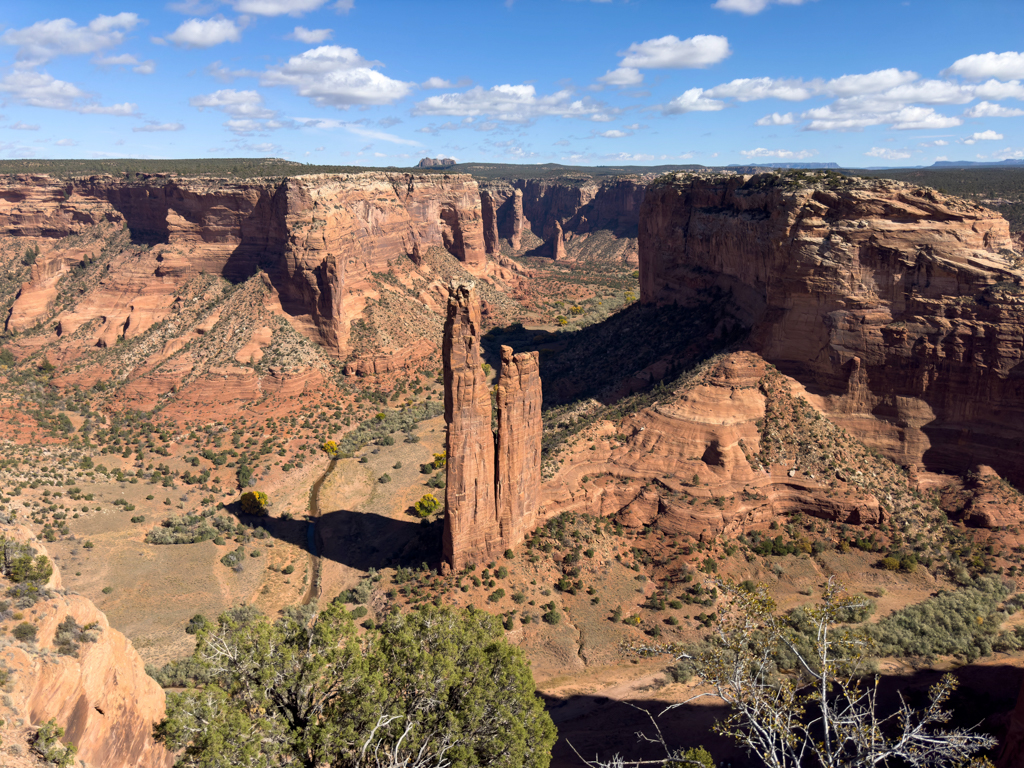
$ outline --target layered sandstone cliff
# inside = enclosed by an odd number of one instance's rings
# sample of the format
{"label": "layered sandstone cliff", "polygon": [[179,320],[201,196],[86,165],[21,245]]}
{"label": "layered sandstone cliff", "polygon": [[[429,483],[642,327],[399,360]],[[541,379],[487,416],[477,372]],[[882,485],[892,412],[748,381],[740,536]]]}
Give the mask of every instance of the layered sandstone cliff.
{"label": "layered sandstone cliff", "polygon": [[[508,240],[513,252],[528,248],[555,259],[569,257],[586,259],[595,256],[636,261],[636,238],[640,209],[649,177],[627,177],[596,180],[590,177],[567,177],[552,179],[524,179],[484,182],[483,188],[488,200],[483,209],[484,229]],[[618,243],[614,247],[592,236],[603,231],[609,232]],[[526,231],[535,237],[524,246],[523,236]],[[545,243],[539,250],[534,244],[537,239]]]}
{"label": "layered sandstone cliff", "polygon": [[[42,243],[45,258],[47,242],[82,234],[105,223],[129,229],[133,243],[152,246],[133,250],[113,269],[84,306],[74,308],[63,325],[74,329],[94,319],[103,323],[103,342],[169,317],[177,290],[196,274],[216,274],[236,282],[263,270],[268,275],[282,310],[295,327],[334,355],[345,355],[350,321],[365,305],[370,273],[387,271],[390,261],[405,255],[417,260],[432,246],[444,247],[475,274],[482,274],[486,261],[479,190],[475,181],[464,175],[367,173],[346,175],[311,175],[280,180],[148,179],[140,183],[104,176],[61,181],[47,176],[6,177],[0,184],[0,236],[33,238]],[[23,288],[8,321],[8,330],[21,330],[43,320],[54,307],[54,284],[74,263],[66,257],[58,263],[41,262]]]}
{"label": "layered sandstone cliff", "polygon": [[751,348],[806,387],[806,396],[826,414],[867,443],[909,468],[962,473],[981,463],[1020,481],[1024,464],[1024,329],[1024,291],[1021,274],[1010,268],[1007,256],[1012,246],[1006,221],[988,209],[930,190],[892,181],[827,179],[797,186],[776,175],[678,175],[663,178],[649,188],[643,204],[639,236],[642,302],[667,303],[696,301],[714,287],[727,292],[734,321],[751,328]]}
{"label": "layered sandstone cliff", "polygon": [[443,346],[447,464],[446,475],[446,504],[442,553],[445,564],[456,571],[469,563],[490,561],[521,542],[535,527],[539,505],[542,397],[537,353],[513,354],[510,347],[502,347],[502,365],[496,390],[498,414],[498,435],[491,431],[491,396],[480,352],[480,301],[472,285],[454,282],[450,290]]}

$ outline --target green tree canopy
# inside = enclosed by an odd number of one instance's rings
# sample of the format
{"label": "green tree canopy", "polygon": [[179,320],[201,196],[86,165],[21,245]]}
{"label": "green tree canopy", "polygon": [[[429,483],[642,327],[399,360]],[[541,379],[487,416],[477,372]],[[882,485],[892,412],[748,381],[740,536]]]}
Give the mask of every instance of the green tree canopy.
{"label": "green tree canopy", "polygon": [[238,608],[199,628],[193,661],[210,674],[210,684],[168,696],[167,716],[156,731],[169,749],[184,749],[176,764],[184,768],[301,766],[431,766],[448,763],[454,768],[476,766],[546,768],[556,730],[536,695],[532,678],[521,652],[505,641],[498,620],[489,614],[433,607],[407,615],[391,614],[376,628],[359,637],[353,619],[340,604],[333,604],[313,619],[298,609],[273,622],[252,608]]}

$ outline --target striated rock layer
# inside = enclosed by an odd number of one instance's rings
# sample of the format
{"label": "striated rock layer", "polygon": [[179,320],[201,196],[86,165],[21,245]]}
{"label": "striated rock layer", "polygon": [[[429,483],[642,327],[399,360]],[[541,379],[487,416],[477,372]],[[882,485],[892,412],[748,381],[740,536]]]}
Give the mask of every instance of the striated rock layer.
{"label": "striated rock layer", "polygon": [[732,317],[752,329],[751,348],[802,384],[811,402],[862,440],[909,468],[961,473],[981,463],[1019,481],[1024,480],[1024,308],[1020,273],[1011,270],[1005,257],[1013,246],[1005,219],[988,209],[930,190],[892,181],[838,180],[797,187],[774,175],[676,175],[651,185],[643,202],[639,235],[642,302],[687,302],[716,287],[730,294]]}
{"label": "striated rock layer", "polygon": [[490,561],[523,541],[536,525],[539,504],[542,425],[541,416],[542,400],[538,352],[513,354],[511,347],[502,347],[502,365],[496,390],[498,426],[497,437],[492,433],[490,392],[480,356],[480,301],[472,285],[456,283],[451,284],[443,346],[447,462],[443,552],[444,564],[459,571],[468,563]]}
{"label": "striated rock layer", "polygon": [[[485,269],[486,259],[479,189],[470,176],[366,173],[236,181],[220,179],[150,179],[136,183],[106,175],[63,181],[46,176],[11,176],[0,180],[0,235],[55,240],[107,223],[129,228],[134,243],[163,246],[131,253],[64,322],[63,333],[96,319],[103,325],[102,343],[169,317],[177,288],[199,273],[213,273],[236,282],[264,270],[291,324],[336,356],[346,353],[350,319],[363,309],[371,271],[387,271],[390,260],[407,255],[418,260],[430,246],[443,246],[476,275]],[[43,319],[52,308],[57,279],[88,253],[41,264],[23,288],[8,320],[8,330],[24,330]]]}

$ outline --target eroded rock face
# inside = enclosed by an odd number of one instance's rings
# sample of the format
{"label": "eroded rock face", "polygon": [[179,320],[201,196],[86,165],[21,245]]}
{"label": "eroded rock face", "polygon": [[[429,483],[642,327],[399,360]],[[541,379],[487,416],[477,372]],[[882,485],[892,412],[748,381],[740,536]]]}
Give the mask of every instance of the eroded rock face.
{"label": "eroded rock face", "polygon": [[535,527],[539,503],[541,433],[541,390],[537,352],[514,355],[510,347],[502,347],[502,367],[497,388],[498,426],[497,443],[492,429],[490,391],[480,356],[480,301],[472,285],[454,282],[450,289],[443,348],[447,461],[443,545],[443,561],[456,572],[469,563],[490,561],[521,542]]}
{"label": "eroded rock face", "polygon": [[457,571],[467,562],[475,562],[477,553],[490,551],[500,538],[495,502],[495,458],[491,419],[490,391],[483,371],[479,345],[481,333],[480,302],[471,285],[453,284],[450,290],[444,336],[443,351],[447,461],[445,497],[446,503],[443,543],[443,559]]}
{"label": "eroded rock face", "polygon": [[525,219],[523,208],[523,195],[522,190],[517,189],[513,191],[511,198],[511,210],[510,243],[513,250],[520,250],[522,246],[521,242],[523,230],[529,226]]}
{"label": "eroded rock face", "polygon": [[714,287],[731,293],[733,318],[752,329],[752,348],[805,386],[808,398],[834,421],[904,466],[961,473],[980,463],[1020,481],[1024,458],[1024,384],[1020,371],[1024,350],[1024,302],[1017,295],[1022,276],[1012,271],[999,251],[1013,247],[1005,219],[987,209],[934,191],[896,182],[859,180],[790,190],[768,174],[751,177],[733,175],[677,176],[675,182],[650,187],[644,200],[639,237],[642,302],[685,302]]}
{"label": "eroded rock face", "polygon": [[[12,683],[5,704],[15,711],[1,728],[5,745],[28,743],[35,728],[53,718],[66,732],[64,743],[74,743],[78,749],[77,759],[89,768],[168,768],[175,762],[172,754],[152,740],[152,728],[165,715],[165,694],[158,684],[145,674],[143,661],[125,636],[110,626],[105,615],[84,597],[59,593],[26,611],[26,618],[38,627],[35,643],[11,643],[0,651],[0,660],[12,671]],[[70,617],[80,627],[92,626],[93,642],[82,642],[74,655],[57,654],[54,642],[60,624]],[[60,590],[59,574],[56,570],[49,587]],[[29,533],[23,531],[14,538],[25,539]]]}
{"label": "eroded rock face", "polygon": [[498,429],[496,442],[497,458],[497,485],[496,498],[498,522],[502,540],[512,547],[525,539],[536,527],[540,500],[542,431],[542,395],[538,352],[514,354],[510,347],[502,346],[502,363],[496,392]]}
{"label": "eroded rock face", "polygon": [[497,207],[493,193],[487,190],[482,190],[480,195],[481,199],[481,212],[483,227],[484,249],[487,255],[496,255],[500,253],[499,238],[497,219]]}
{"label": "eroded rock face", "polygon": [[[198,273],[217,274],[235,282],[265,270],[283,311],[296,328],[338,357],[346,354],[350,320],[365,306],[370,272],[387,270],[389,261],[406,253],[415,259],[432,246],[443,246],[476,274],[484,269],[486,260],[479,189],[469,175],[364,174],[312,175],[283,180],[152,179],[139,183],[105,175],[63,182],[46,176],[6,177],[0,184],[0,235],[56,239],[107,223],[128,227],[134,241],[155,247],[126,254],[106,278],[62,323],[73,329],[95,319],[103,323],[102,343],[109,344],[121,333],[133,333],[169,317],[176,291]],[[63,254],[60,262],[40,262],[12,310],[7,328],[18,331],[39,322],[52,310],[55,281],[74,264]]]}

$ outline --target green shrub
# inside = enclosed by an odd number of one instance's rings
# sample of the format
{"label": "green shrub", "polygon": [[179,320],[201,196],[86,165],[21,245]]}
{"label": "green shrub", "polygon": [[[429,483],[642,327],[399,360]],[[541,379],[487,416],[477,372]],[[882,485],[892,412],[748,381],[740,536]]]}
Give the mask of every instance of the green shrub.
{"label": "green shrub", "polygon": [[12,629],[12,635],[21,642],[34,641],[37,634],[37,629],[35,625],[25,621],[23,621]]}

